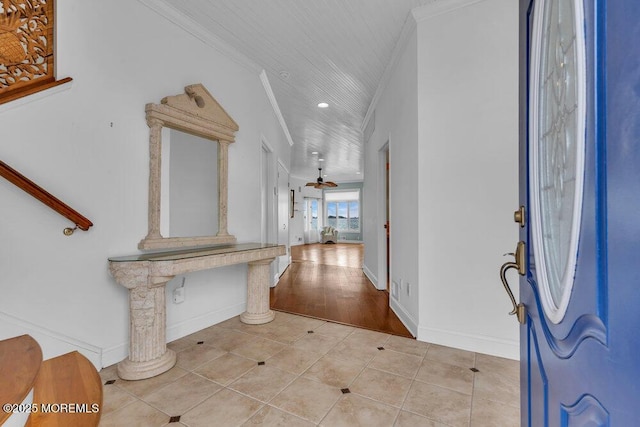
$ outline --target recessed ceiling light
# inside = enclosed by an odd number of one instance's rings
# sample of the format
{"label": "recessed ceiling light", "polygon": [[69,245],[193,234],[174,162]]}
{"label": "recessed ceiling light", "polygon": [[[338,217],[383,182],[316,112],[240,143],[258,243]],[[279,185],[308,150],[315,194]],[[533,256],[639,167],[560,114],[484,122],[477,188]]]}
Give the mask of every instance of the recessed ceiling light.
{"label": "recessed ceiling light", "polygon": [[312,155],[316,155],[319,153],[316,151],[312,151],[311,153]]}
{"label": "recessed ceiling light", "polygon": [[325,174],[322,176],[326,177],[329,175]]}
{"label": "recessed ceiling light", "polygon": [[318,107],[321,108],[326,108],[330,105],[329,104],[325,102],[322,102],[318,104]]}
{"label": "recessed ceiling light", "polygon": [[326,159],[323,158],[319,158],[318,161],[322,162]]}
{"label": "recessed ceiling light", "polygon": [[356,174],[361,174],[361,172],[356,172]]}
{"label": "recessed ceiling light", "polygon": [[284,80],[288,80],[290,77],[290,73],[288,71],[284,70],[283,70],[279,72],[279,74],[280,78]]}

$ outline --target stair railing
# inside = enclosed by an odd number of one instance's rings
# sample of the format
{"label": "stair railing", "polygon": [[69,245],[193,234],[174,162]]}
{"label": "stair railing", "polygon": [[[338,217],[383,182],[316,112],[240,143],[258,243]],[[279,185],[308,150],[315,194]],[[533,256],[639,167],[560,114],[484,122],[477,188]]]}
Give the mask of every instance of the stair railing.
{"label": "stair railing", "polygon": [[19,172],[0,160],[0,176],[1,176],[49,207],[75,224],[74,228],[68,227],[64,229],[63,233],[69,237],[78,228],[86,232],[93,224],[91,221],[63,202],[32,181],[27,178]]}

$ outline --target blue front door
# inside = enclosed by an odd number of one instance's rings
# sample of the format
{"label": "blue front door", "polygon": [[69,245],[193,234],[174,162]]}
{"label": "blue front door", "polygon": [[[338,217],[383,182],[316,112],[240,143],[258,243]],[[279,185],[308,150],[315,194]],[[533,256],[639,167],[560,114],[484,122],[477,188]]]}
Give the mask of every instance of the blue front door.
{"label": "blue front door", "polygon": [[522,206],[520,299],[525,308],[521,329],[521,413],[523,426],[640,426],[640,0],[520,0],[520,202]]}

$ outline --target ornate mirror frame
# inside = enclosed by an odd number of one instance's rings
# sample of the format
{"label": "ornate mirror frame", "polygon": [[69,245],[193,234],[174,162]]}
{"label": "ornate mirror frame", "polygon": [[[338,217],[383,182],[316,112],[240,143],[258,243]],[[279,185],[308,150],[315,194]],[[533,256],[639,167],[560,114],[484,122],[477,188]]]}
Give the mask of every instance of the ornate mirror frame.
{"label": "ornate mirror frame", "polygon": [[[236,243],[236,238],[227,232],[228,168],[228,144],[235,142],[235,133],[240,129],[236,123],[201,84],[194,84],[185,87],[185,93],[163,98],[160,104],[148,103],[145,108],[147,123],[150,129],[149,145],[150,153],[150,160],[148,216],[148,234],[138,245],[139,249],[149,249],[172,248],[216,244]],[[218,230],[216,236],[176,237],[163,237],[160,232],[161,198],[161,174],[162,130],[163,126],[218,142]]]}

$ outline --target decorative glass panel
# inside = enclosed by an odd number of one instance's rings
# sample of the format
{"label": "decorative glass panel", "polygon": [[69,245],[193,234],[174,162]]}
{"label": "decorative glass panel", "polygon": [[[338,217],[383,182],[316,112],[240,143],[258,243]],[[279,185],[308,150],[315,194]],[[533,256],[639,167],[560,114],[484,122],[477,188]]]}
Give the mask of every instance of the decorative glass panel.
{"label": "decorative glass panel", "polygon": [[581,214],[585,140],[585,109],[584,44],[582,4],[580,0],[541,0],[536,3],[532,56],[531,115],[530,156],[533,248],[536,262],[536,273],[545,312],[552,322],[558,322],[564,317],[573,285]]}

